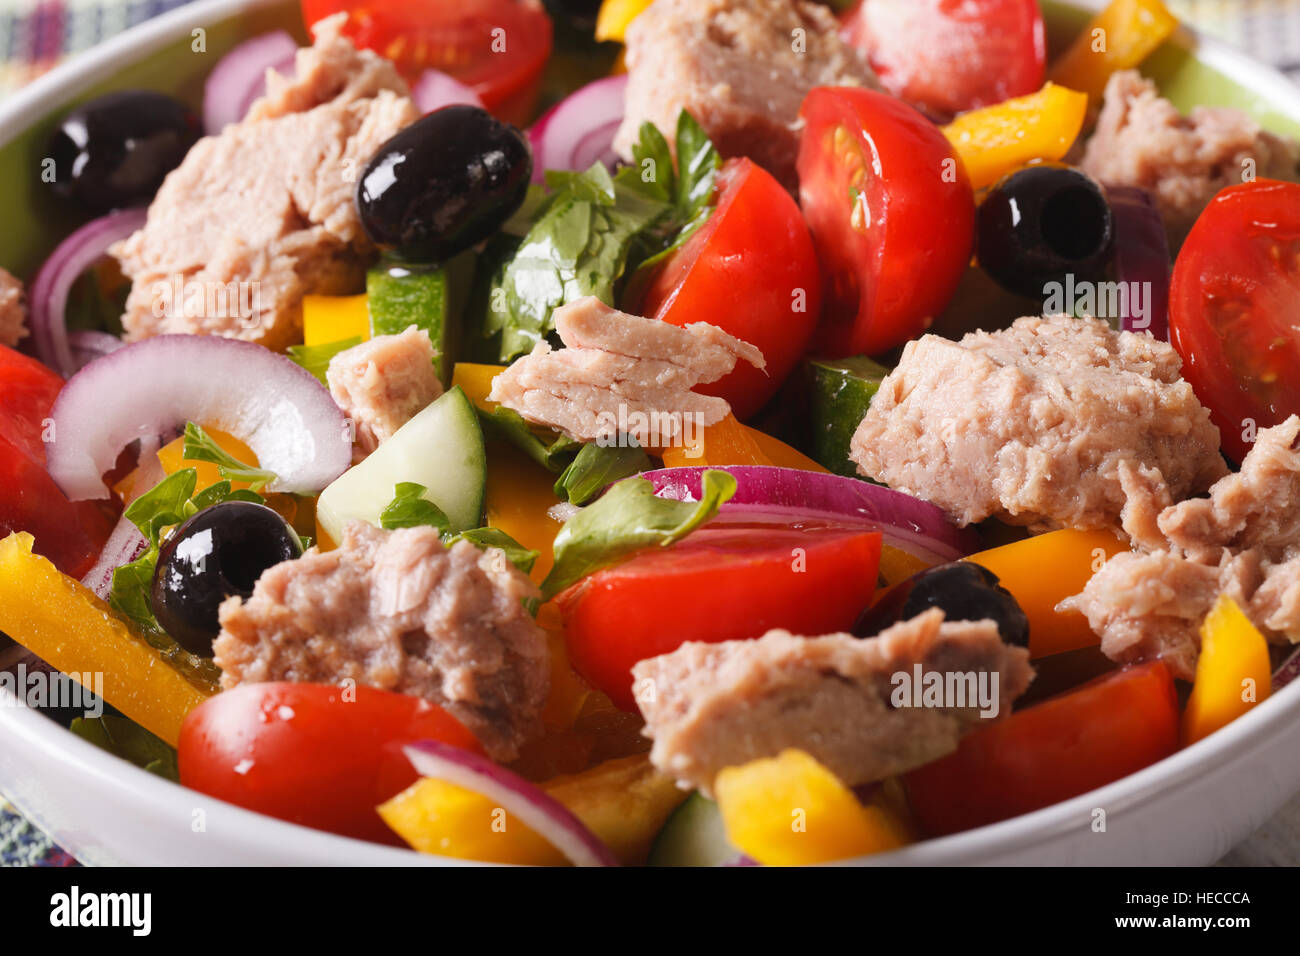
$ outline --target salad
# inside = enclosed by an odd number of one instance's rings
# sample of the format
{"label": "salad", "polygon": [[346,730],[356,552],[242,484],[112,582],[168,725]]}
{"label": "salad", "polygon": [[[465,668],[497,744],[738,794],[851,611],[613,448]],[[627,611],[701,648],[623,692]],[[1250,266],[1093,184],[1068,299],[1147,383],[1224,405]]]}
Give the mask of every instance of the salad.
{"label": "salad", "polygon": [[1300,235],[1300,145],[1225,107],[1179,112],[1137,68],[1178,26],[1159,0],[1116,0],[1049,62],[1037,1],[803,0],[468,0],[387,5],[301,0],[311,46],[278,31],[245,41],[215,63],[198,112],[166,93],[128,89],[85,101],[58,118],[45,188],[81,223],[25,282],[0,269],[0,662],[95,678],[108,710],[69,721],[72,732],[202,794],[319,830],[465,860],[542,865],[789,865],[855,858],[1007,819],[1114,782],[1212,734],[1262,702],[1300,666],[1300,407],[1295,236]]}

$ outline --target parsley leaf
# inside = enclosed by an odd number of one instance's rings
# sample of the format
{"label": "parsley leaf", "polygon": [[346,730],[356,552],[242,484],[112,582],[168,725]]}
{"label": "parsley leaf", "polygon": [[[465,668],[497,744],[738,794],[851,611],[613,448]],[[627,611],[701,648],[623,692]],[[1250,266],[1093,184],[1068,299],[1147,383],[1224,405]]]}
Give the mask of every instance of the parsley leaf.
{"label": "parsley leaf", "polygon": [[635,551],[650,547],[667,547],[680,540],[716,514],[721,506],[735,494],[736,479],[727,472],[712,469],[703,472],[700,502],[686,502],[656,497],[650,480],[633,477],[619,482],[592,504],[583,509],[562,527],[554,542],[555,565],[542,584],[543,599],[548,600],[582,578],[614,563]]}
{"label": "parsley leaf", "polygon": [[465,531],[454,535],[444,535],[443,541],[448,547],[460,540],[468,541],[482,549],[497,548],[503,551],[508,559],[522,572],[526,574],[530,572],[540,552],[526,548],[502,530],[490,526]]}
{"label": "parsley leaf", "polygon": [[557,496],[576,505],[583,505],[593,499],[607,486],[618,480],[635,475],[650,468],[652,463],[643,449],[629,438],[630,446],[603,446],[595,442],[584,445],[554,485],[554,491]]}
{"label": "parsley leaf", "polygon": [[326,373],[332,357],[363,342],[359,335],[315,346],[299,345],[288,346],[288,355],[296,363],[311,373],[323,384],[327,384]]}
{"label": "parsley leaf", "polygon": [[428,488],[416,482],[400,482],[395,485],[395,496],[392,502],[383,509],[380,516],[381,527],[387,530],[423,526],[433,526],[443,535],[450,529],[450,519],[436,504],[422,497]]}
{"label": "parsley leaf", "polygon": [[206,461],[217,465],[220,475],[224,478],[249,484],[250,488],[256,492],[277,478],[274,472],[245,464],[229,454],[223,449],[200,427],[191,422],[185,426],[184,436],[183,457],[189,460]]}
{"label": "parsley leaf", "polygon": [[[512,444],[548,470],[558,474],[566,468],[575,452],[583,444],[565,435],[548,429],[535,429],[517,412],[504,406],[498,406],[490,413],[478,408],[479,419],[487,438],[493,438]],[[539,437],[539,433],[548,437],[546,441]]]}

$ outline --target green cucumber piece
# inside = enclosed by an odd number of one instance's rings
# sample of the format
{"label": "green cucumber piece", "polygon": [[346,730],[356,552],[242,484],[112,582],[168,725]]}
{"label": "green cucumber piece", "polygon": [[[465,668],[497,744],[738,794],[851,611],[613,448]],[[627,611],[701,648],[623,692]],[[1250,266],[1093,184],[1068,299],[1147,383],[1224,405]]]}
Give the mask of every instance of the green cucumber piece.
{"label": "green cucumber piece", "polygon": [[717,804],[697,791],[689,796],[671,815],[655,839],[648,860],[650,866],[688,866],[709,867],[726,865],[739,857],[741,853],[728,842],[723,821]]}
{"label": "green cucumber piece", "polygon": [[343,528],[349,521],[360,519],[379,527],[381,513],[393,501],[398,483],[411,482],[425,486],[423,497],[440,508],[451,521],[450,531],[456,533],[480,527],[486,479],[486,457],[483,435],[474,406],[459,387],[454,387],[413,417],[376,450],[329,485],[317,501],[317,516],[321,526],[335,542],[341,541]]}
{"label": "green cucumber piece", "polygon": [[466,252],[438,266],[413,265],[386,259],[370,269],[367,275],[367,293],[372,335],[398,334],[413,324],[426,331],[437,351],[436,364],[440,381],[446,386],[449,382],[460,343],[459,328],[474,270],[474,254]]}
{"label": "green cucumber piece", "polygon": [[858,477],[856,467],[849,457],[851,438],[862,420],[888,369],[865,357],[854,357],[835,361],[809,359],[805,362],[809,382],[809,407],[811,442],[811,457],[836,474]]}

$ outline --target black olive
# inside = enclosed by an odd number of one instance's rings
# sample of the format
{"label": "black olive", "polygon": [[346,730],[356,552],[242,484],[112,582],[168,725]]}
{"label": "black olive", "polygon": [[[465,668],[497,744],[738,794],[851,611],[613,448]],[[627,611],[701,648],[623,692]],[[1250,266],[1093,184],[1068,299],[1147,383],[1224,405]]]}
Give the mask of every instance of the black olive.
{"label": "black olive", "polygon": [[108,94],[78,106],[64,118],[49,145],[49,154],[54,163],[53,190],[97,212],[140,205],[152,199],[168,173],[178,166],[202,132],[197,116],[183,104],[163,94],[144,90],[127,90]]}
{"label": "black olive", "polygon": [[445,260],[492,235],[522,205],[532,174],[532,155],[525,137],[516,129],[476,107],[460,105],[443,108],[427,115],[391,138],[368,163],[358,185],[357,204],[365,233],[380,247],[395,250],[398,256],[410,262],[431,263]]}
{"label": "black olive", "polygon": [[874,636],[895,623],[909,619],[933,607],[941,608],[948,620],[971,621],[989,619],[994,621],[1004,642],[1028,648],[1029,621],[1014,597],[999,585],[999,578],[985,567],[969,562],[960,561],[934,567],[918,573],[892,588],[874,605],[862,613],[852,631],[860,637]]}
{"label": "black olive", "polygon": [[1036,164],[1011,173],[990,189],[977,211],[976,252],[979,264],[991,277],[1010,292],[1041,299],[1049,282],[1063,282],[1069,273],[1077,280],[1092,281],[1101,277],[1108,262],[1114,235],[1110,205],[1097,181],[1071,167]]}
{"label": "black olive", "polygon": [[218,607],[229,596],[249,597],[260,574],[273,565],[302,556],[301,540],[276,511],[258,503],[230,500],[200,511],[173,532],[160,549],[152,587],[152,608],[160,626],[184,648],[201,656],[210,656],[212,642],[219,632]]}

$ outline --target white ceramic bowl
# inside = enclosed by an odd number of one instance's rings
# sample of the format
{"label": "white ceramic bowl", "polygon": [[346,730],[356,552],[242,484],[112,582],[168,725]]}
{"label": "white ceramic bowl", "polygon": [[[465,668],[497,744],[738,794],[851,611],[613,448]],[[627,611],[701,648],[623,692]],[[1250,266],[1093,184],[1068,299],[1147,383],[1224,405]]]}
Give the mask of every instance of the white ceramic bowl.
{"label": "white ceramic bowl", "polygon": [[[1016,819],[859,861],[871,865],[999,864],[1135,865],[1191,865],[1212,863],[1267,820],[1300,786],[1300,681],[1295,681],[1227,728],[1157,764],[1099,790]],[[140,770],[78,738],[0,691],[0,791],[77,858],[89,864],[184,865],[438,865],[458,862],[342,838],[279,821],[208,798]],[[106,81],[191,37],[197,27],[231,39],[264,30],[275,9],[283,22],[286,0],[204,0],[151,20],[63,66],[0,104],[0,150]],[[1256,112],[1300,125],[1300,92],[1284,76],[1223,46],[1184,31],[1174,44],[1235,81],[1237,101],[1258,97]],[[45,250],[31,250],[24,258],[33,264]],[[1104,811],[1105,830],[1097,830],[1098,810]],[[1061,16],[1063,4],[1045,4]]]}

